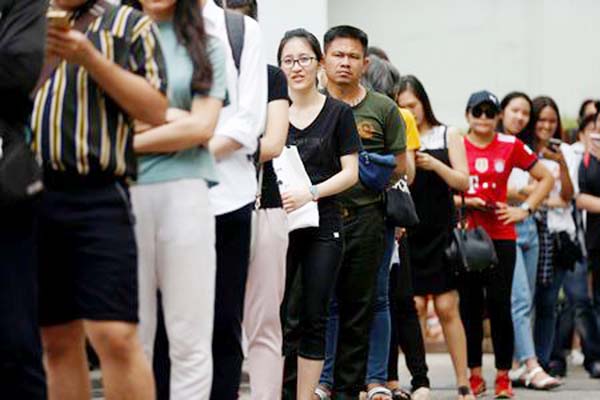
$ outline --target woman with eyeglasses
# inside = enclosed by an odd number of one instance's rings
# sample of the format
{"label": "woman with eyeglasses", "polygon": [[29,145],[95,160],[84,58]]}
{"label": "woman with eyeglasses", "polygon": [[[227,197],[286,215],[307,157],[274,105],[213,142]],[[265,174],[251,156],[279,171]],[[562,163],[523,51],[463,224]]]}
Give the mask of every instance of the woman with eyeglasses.
{"label": "woman with eyeglasses", "polygon": [[[532,316],[537,270],[539,247],[538,232],[535,219],[532,215],[516,224],[517,239],[516,244],[516,260],[512,283],[511,306],[515,340],[515,352],[514,357],[519,366],[510,372],[510,377],[513,384],[540,390],[547,390],[552,389],[560,385],[559,381],[548,375],[540,365],[535,354],[535,348],[532,331]],[[506,134],[518,137],[526,136],[531,128],[531,123],[532,100],[523,92],[511,92],[504,97],[500,105],[501,111],[498,130]],[[511,173],[508,184],[508,201],[510,205],[520,206],[535,185],[528,172],[515,167]]]}
{"label": "woman with eyeglasses", "polygon": [[[482,227],[492,239],[498,258],[498,264],[482,271],[462,272],[459,279],[460,308],[467,339],[468,365],[470,369],[470,384],[472,392],[478,396],[487,390],[482,374],[483,311],[486,306],[491,322],[491,330],[497,373],[495,383],[495,398],[513,398],[512,386],[508,374],[512,364],[514,339],[511,311],[511,292],[516,253],[514,224],[527,218],[540,204],[552,186],[552,176],[537,159],[536,155],[521,141],[515,137],[495,132],[501,110],[496,96],[486,90],[471,94],[466,109],[466,117],[469,123],[469,131],[464,140],[469,168],[469,190],[465,193],[467,212],[467,223],[469,228]],[[507,181],[513,168],[525,169],[539,183],[519,208],[507,205]],[[460,207],[462,203],[460,196],[455,196],[455,204]]]}
{"label": "woman with eyeglasses", "polygon": [[[360,141],[351,108],[343,103],[319,93],[317,89],[317,76],[322,55],[319,42],[314,35],[302,28],[286,32],[281,41],[278,52],[278,61],[286,76],[292,105],[289,112],[290,122],[287,144],[296,146],[312,184],[310,186],[293,188],[281,194],[284,210],[289,213],[312,201],[317,202],[319,211],[319,227],[298,229],[290,233],[287,257],[286,285],[282,310],[284,328],[284,352],[287,357],[297,357],[297,379],[290,376],[292,372],[287,368],[290,360],[286,360],[284,398],[295,398],[301,400],[312,400],[321,372],[325,355],[325,333],[330,301],[343,251],[342,222],[335,196],[354,185],[358,180],[358,152],[360,148]],[[294,304],[296,308],[289,313],[290,298],[295,296],[299,298]],[[293,323],[288,318],[289,314],[298,315],[298,321]],[[301,292],[291,294],[292,288]],[[289,385],[297,380],[294,389]],[[296,277],[299,284],[295,285]]]}
{"label": "woman with eyeglasses", "polygon": [[[411,192],[421,223],[416,227],[407,231],[408,250],[413,277],[415,298],[420,317],[426,314],[426,296],[433,295],[435,308],[441,322],[455,370],[459,399],[472,399],[467,380],[466,339],[459,312],[459,303],[454,276],[444,256],[454,222],[454,209],[451,190],[463,191],[468,188],[468,170],[464,145],[461,137],[456,129],[447,127],[438,121],[433,111],[427,94],[421,82],[415,76],[409,75],[401,78],[397,97],[399,105],[409,109],[415,117],[420,134],[421,148],[416,154],[416,170],[415,179],[411,187]],[[421,370],[415,380],[419,385],[413,394],[414,398],[429,399],[428,383]]]}

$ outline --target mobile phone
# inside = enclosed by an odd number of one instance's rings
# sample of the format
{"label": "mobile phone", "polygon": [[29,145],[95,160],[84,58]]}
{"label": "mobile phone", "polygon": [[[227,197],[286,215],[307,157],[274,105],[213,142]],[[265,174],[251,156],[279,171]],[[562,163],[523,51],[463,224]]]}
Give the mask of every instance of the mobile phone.
{"label": "mobile phone", "polygon": [[550,138],[549,141],[549,149],[554,152],[558,152],[562,143],[563,142],[559,139],[555,138]]}
{"label": "mobile phone", "polygon": [[70,20],[68,11],[51,9],[46,14],[49,26],[67,30],[70,29]]}

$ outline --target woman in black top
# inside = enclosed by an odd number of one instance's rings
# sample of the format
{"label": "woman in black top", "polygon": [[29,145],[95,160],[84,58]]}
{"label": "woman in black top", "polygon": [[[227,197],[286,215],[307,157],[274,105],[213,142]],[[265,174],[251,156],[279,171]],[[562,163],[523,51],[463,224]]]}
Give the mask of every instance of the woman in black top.
{"label": "woman in black top", "polygon": [[440,320],[454,366],[460,399],[473,398],[468,389],[466,345],[465,331],[460,318],[458,303],[458,295],[452,271],[445,258],[444,254],[450,240],[450,234],[455,222],[452,190],[463,191],[468,188],[468,167],[464,144],[462,138],[456,130],[443,125],[436,119],[426,92],[421,83],[416,77],[409,75],[401,78],[398,99],[400,106],[410,109],[415,117],[420,132],[421,150],[417,152],[415,180],[411,186],[411,193],[421,222],[416,228],[408,230],[408,239],[410,262],[413,269],[414,288],[419,314],[425,315],[425,296],[433,295],[436,312]]}
{"label": "woman in black top", "polygon": [[[297,146],[303,163],[312,183],[311,187],[298,187],[282,193],[283,208],[289,213],[312,201],[318,201],[319,217],[319,227],[299,229],[290,233],[287,260],[286,288],[282,310],[283,323],[287,326],[284,332],[284,351],[287,357],[298,354],[298,366],[296,394],[289,396],[301,400],[311,400],[321,373],[325,352],[325,333],[329,304],[342,254],[343,245],[341,216],[334,195],[345,191],[358,181],[358,154],[360,142],[351,109],[347,105],[319,93],[316,86],[319,63],[322,57],[319,42],[312,34],[302,29],[286,32],[279,47],[278,60],[287,77],[292,105],[290,109],[290,125],[287,144]],[[288,309],[291,287],[299,288],[297,310]],[[292,327],[287,313],[298,315],[298,322]],[[299,271],[299,285],[293,285]],[[290,371],[286,368],[285,374],[287,379]]]}

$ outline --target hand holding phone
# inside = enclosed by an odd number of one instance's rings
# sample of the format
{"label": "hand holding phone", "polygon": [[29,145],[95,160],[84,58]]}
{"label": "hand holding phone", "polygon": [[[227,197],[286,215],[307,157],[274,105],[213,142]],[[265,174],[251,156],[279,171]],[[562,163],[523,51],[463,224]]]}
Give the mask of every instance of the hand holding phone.
{"label": "hand holding phone", "polygon": [[49,9],[46,15],[48,21],[48,25],[53,28],[56,28],[64,30],[70,30],[70,20],[68,11],[53,9]]}
{"label": "hand holding phone", "polygon": [[560,147],[562,143],[562,142],[560,139],[552,138],[550,140],[549,138],[549,143],[548,147],[552,152],[557,153],[560,151]]}

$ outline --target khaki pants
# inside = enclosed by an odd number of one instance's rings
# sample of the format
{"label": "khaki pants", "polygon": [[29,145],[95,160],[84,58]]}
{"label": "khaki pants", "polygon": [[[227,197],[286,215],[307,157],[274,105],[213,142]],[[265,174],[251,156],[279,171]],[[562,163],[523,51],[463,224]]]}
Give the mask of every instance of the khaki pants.
{"label": "khaki pants", "polygon": [[137,219],[136,230],[139,256],[139,331],[144,350],[152,363],[157,311],[156,307],[157,289],[161,291],[171,364],[170,390],[172,399],[209,399],[213,372],[212,355],[212,341],[216,266],[215,243],[215,220],[209,203],[207,183],[200,179],[186,179],[175,181],[134,186],[131,190],[133,206]]}
{"label": "khaki pants", "polygon": [[285,284],[286,258],[288,243],[288,228],[286,212],[280,208],[255,210],[253,218],[253,247],[247,279],[243,325],[248,343],[247,357],[250,375],[251,396],[252,400],[271,400],[280,398],[283,372],[282,339],[282,331],[280,317],[280,305],[283,299]]}

